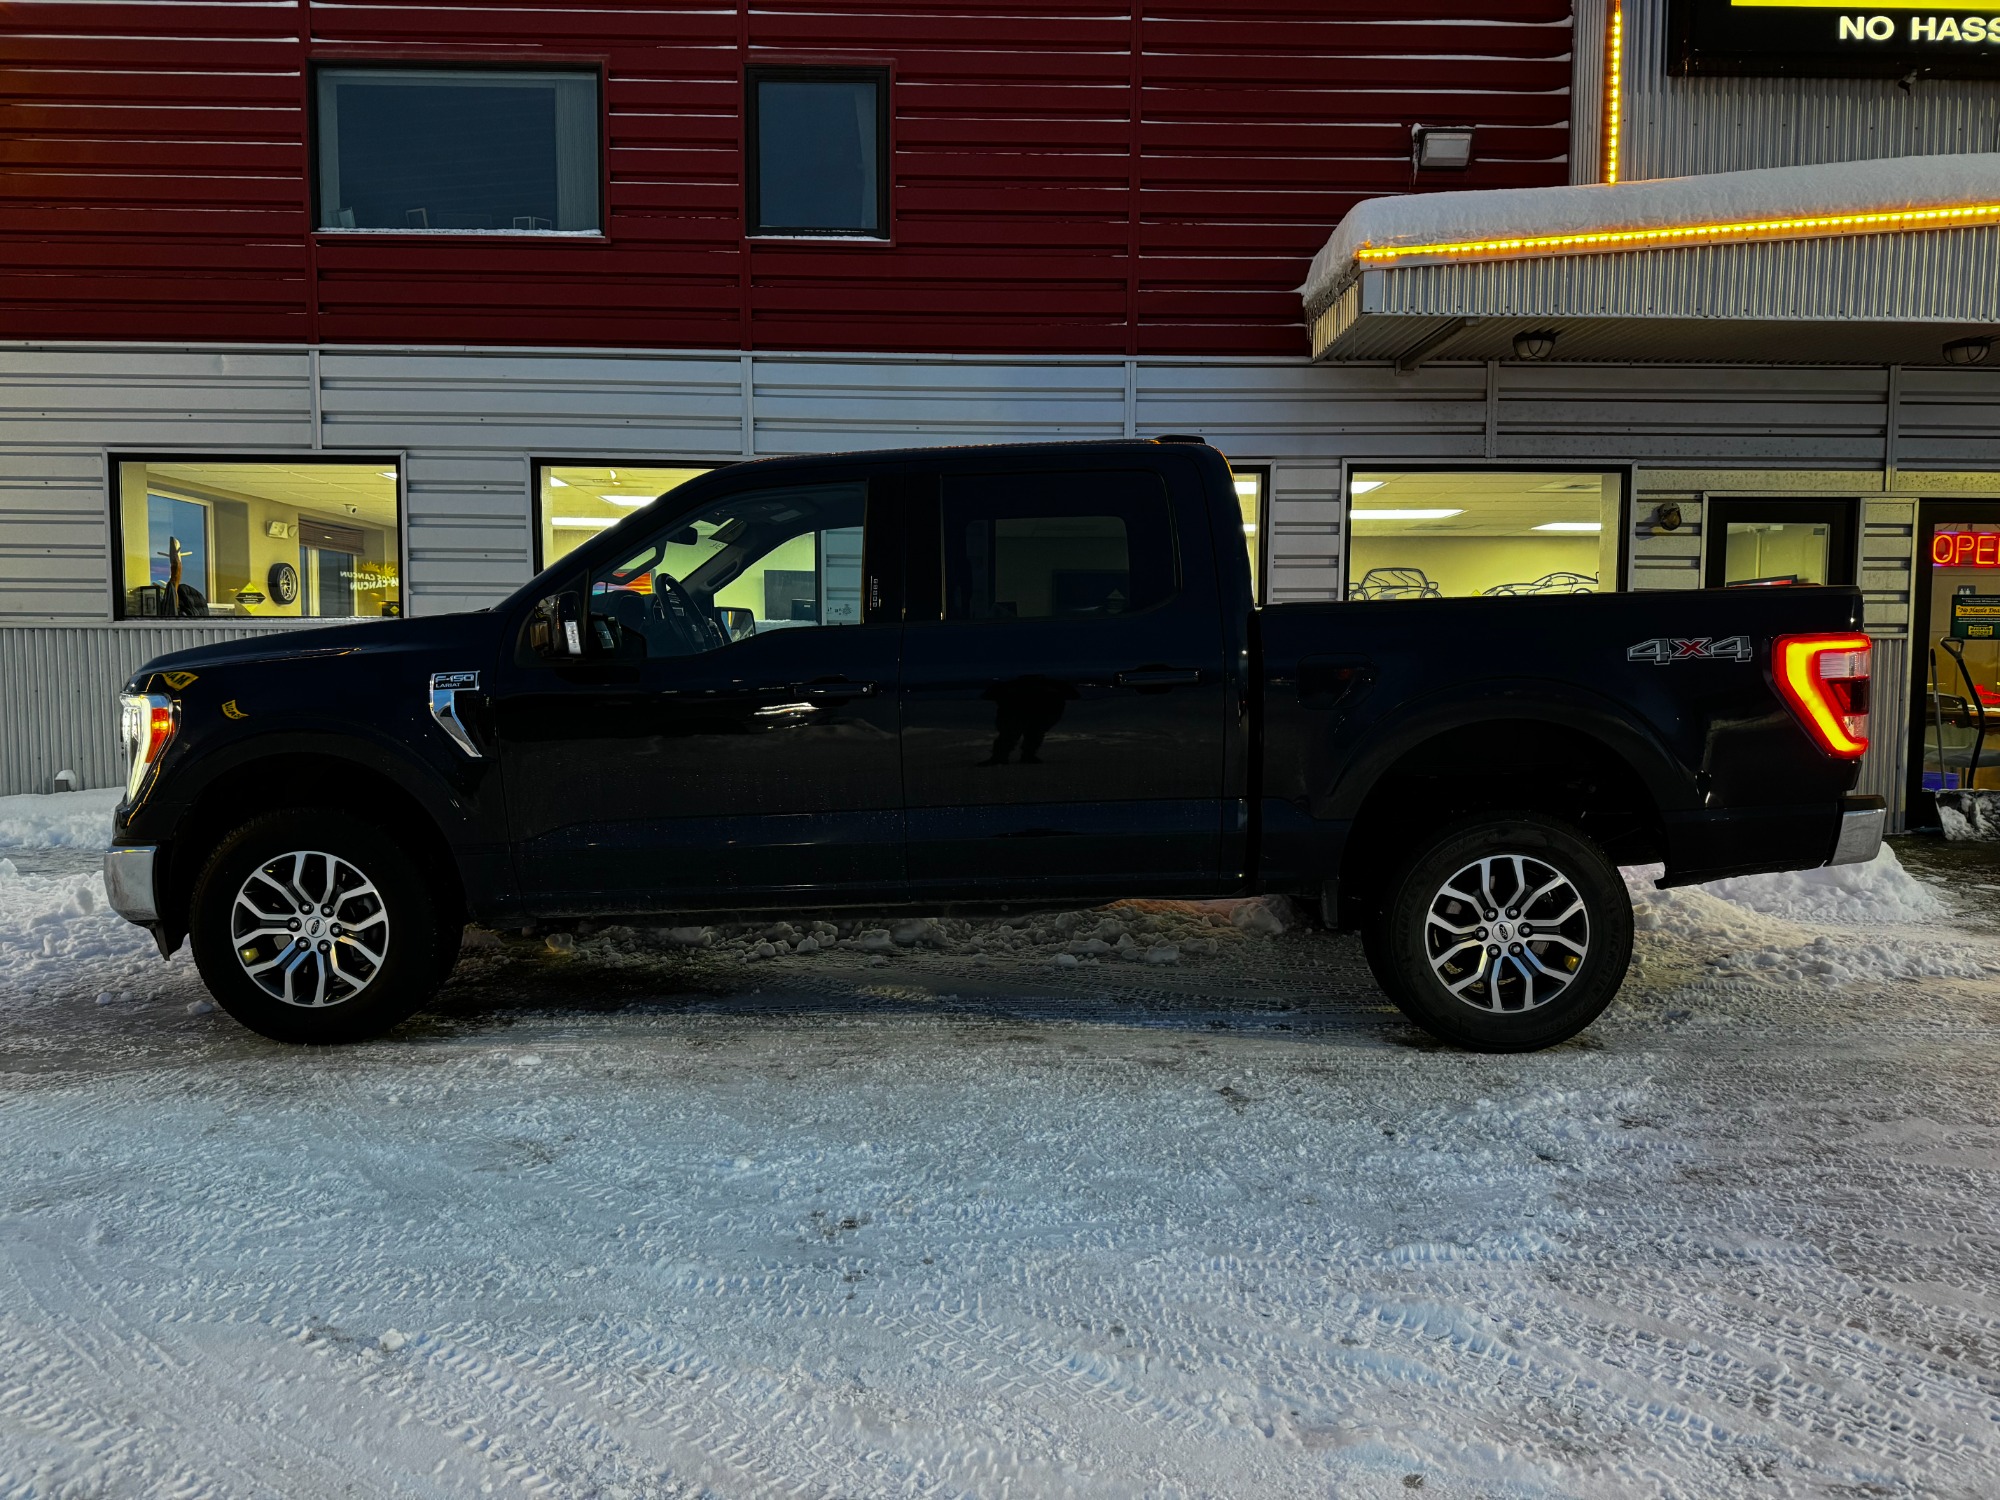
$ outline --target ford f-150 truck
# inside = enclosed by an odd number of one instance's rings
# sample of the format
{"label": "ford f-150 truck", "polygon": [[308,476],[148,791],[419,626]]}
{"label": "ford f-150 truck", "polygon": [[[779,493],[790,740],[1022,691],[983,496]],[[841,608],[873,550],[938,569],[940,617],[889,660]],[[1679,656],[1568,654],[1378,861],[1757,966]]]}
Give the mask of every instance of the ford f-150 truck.
{"label": "ford f-150 truck", "polygon": [[509,601],[481,612],[294,631],[168,654],[135,673],[123,701],[131,774],[105,867],[110,902],[172,954],[186,938],[216,1000],[246,1026],[284,1042],[346,1042],[382,1033],[422,1005],[451,971],[465,924],[545,928],[618,919],[751,919],[779,913],[1007,910],[1138,897],[1306,896],[1334,927],[1360,930],[1374,977],[1407,1015],[1442,1039],[1486,1051],[1538,1049],[1575,1035],[1609,1004],[1628,966],[1634,923],[1618,866],[1659,862],[1669,884],[1870,859],[1883,833],[1881,800],[1851,795],[1866,738],[1869,649],[1856,592],[1835,587],[1255,605],[1231,473],[1221,453],[1190,439],[919,450],[744,462],[690,481],[559,558]]}

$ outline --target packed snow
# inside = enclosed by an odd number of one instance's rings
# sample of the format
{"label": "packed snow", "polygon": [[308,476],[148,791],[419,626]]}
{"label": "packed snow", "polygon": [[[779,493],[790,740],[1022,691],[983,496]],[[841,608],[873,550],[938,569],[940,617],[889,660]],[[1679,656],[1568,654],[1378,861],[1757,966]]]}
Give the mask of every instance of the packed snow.
{"label": "packed snow", "polygon": [[[1317,256],[1300,291],[1309,321],[1325,310],[1357,272],[1359,250],[1583,233],[1939,207],[2000,201],[2000,153],[1904,157],[1775,168],[1608,184],[1413,194],[1364,200],[1348,212]],[[1399,258],[1398,265],[1427,265],[1433,257]]]}
{"label": "packed snow", "polygon": [[0,849],[49,848],[104,850],[110,843],[113,813],[124,793],[119,788],[46,795],[17,795],[0,797]]}
{"label": "packed snow", "polygon": [[1899,861],[1666,890],[1628,871],[1640,932],[1625,994],[1578,1043],[1531,1057],[1479,1057],[1434,1047],[1383,1005],[1352,941],[1303,928],[1280,903],[1131,904],[1012,920],[629,928],[534,936],[476,931],[438,1010],[373,1046],[317,1053],[267,1045],[209,1006],[184,951],[168,964],[104,908],[79,809],[0,807],[15,848],[0,850],[0,1495],[4,1496],[863,1496],[1707,1496],[1986,1496],[2000,1491],[2000,938],[2000,852],[1958,847],[1948,881]]}

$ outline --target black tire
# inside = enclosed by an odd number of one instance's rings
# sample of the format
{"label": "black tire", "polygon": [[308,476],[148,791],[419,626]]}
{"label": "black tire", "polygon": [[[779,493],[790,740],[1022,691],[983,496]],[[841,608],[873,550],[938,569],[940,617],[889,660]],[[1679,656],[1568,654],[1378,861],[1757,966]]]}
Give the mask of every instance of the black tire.
{"label": "black tire", "polygon": [[[1622,983],[1630,961],[1633,927],[1630,899],[1616,868],[1594,841],[1570,824],[1540,813],[1480,814],[1444,825],[1425,839],[1397,871],[1365,942],[1371,969],[1389,996],[1410,1019],[1444,1042],[1483,1052],[1524,1052],[1553,1046],[1580,1033],[1607,1007]],[[1505,904],[1540,889],[1546,892],[1527,906]]]}
{"label": "black tire", "polygon": [[[198,969],[216,1002],[240,1023],[269,1038],[286,1043],[342,1044],[378,1037],[408,1017],[435,993],[456,956],[456,911],[444,911],[423,863],[388,829],[341,810],[295,809],[268,813],[242,825],[223,838],[196,881],[191,906],[191,945]],[[329,897],[333,908],[290,905],[287,893]],[[297,1004],[269,991],[250,971],[255,966],[274,987],[291,971],[284,988]],[[375,949],[367,946],[384,927],[388,938]],[[238,902],[245,891],[253,893],[251,908]],[[315,951],[300,953],[300,942],[312,942]]]}

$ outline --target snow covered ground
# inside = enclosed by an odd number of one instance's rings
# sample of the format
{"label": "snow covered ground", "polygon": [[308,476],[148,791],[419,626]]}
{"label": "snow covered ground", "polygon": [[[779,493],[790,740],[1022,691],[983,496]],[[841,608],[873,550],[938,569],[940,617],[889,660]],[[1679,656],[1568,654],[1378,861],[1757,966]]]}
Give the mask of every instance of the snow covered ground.
{"label": "snow covered ground", "polygon": [[[1636,972],[1620,1002],[1576,1044],[1529,1058],[1474,1057],[1433,1047],[1382,1004],[1350,940],[1135,910],[1008,936],[947,927],[803,956],[600,934],[571,947],[482,937],[433,1015],[373,1047],[307,1054],[265,1044],[198,1002],[194,972],[104,911],[83,795],[0,801],[0,1116],[0,1497],[85,1496],[1392,1496],[1988,1496],[2000,1491],[2000,942],[2000,870],[1987,849],[1911,850],[1946,878],[1916,879],[1897,863],[1659,893],[1634,874],[1641,925]],[[1143,936],[1118,959],[1105,920]]]}

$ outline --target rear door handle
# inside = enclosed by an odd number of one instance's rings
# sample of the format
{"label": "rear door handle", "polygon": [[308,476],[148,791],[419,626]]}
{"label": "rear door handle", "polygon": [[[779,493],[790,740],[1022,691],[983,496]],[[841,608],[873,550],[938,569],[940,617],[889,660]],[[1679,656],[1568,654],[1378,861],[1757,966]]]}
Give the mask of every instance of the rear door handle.
{"label": "rear door handle", "polygon": [[1198,685],[1202,674],[1198,668],[1149,668],[1120,671],[1115,679],[1119,686],[1142,689],[1163,688],[1186,685]]}
{"label": "rear door handle", "polygon": [[857,698],[875,697],[881,691],[878,683],[836,679],[797,684],[788,691],[799,701],[818,703],[842,702]]}

